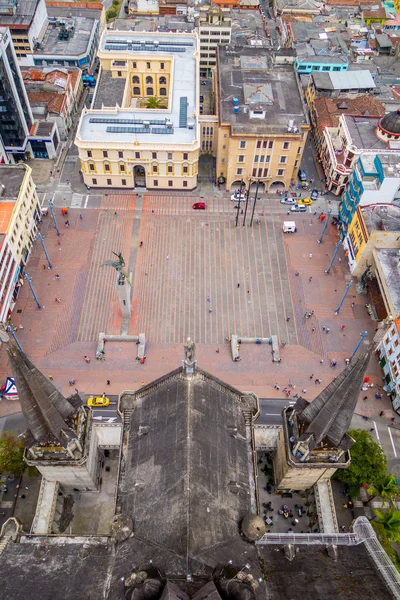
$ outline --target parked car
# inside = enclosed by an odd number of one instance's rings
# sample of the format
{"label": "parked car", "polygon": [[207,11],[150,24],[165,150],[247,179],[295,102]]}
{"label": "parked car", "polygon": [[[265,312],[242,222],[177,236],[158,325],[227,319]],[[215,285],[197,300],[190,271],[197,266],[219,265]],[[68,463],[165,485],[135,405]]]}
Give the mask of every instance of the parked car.
{"label": "parked car", "polygon": [[298,174],[299,179],[303,182],[307,181],[307,175],[304,169],[299,169]]}
{"label": "parked car", "polygon": [[314,201],[318,199],[318,191],[317,189],[313,189],[311,192],[310,196],[313,201],[314,199]]}
{"label": "parked car", "polygon": [[235,194],[235,193],[231,195],[231,201],[235,202],[240,200],[241,201],[245,200],[246,198],[246,194],[242,193],[239,199],[239,193]]}
{"label": "parked car", "polygon": [[294,198],[288,197],[286,197],[280,200],[280,202],[281,204],[292,205],[296,203],[296,200]]}
{"label": "parked car", "polygon": [[298,204],[302,204],[306,206],[308,206],[312,205],[312,201],[311,198],[303,198],[305,199],[300,199],[298,200]]}
{"label": "parked car", "polygon": [[205,210],[206,208],[206,204],[203,202],[197,202],[192,205],[192,209],[197,210]]}
{"label": "parked car", "polygon": [[87,403],[88,406],[97,407],[104,407],[109,406],[110,402],[110,398],[102,396],[100,397],[89,397]]}
{"label": "parked car", "polygon": [[292,206],[290,210],[293,212],[306,212],[307,209],[305,205],[301,204],[297,204],[293,206]]}

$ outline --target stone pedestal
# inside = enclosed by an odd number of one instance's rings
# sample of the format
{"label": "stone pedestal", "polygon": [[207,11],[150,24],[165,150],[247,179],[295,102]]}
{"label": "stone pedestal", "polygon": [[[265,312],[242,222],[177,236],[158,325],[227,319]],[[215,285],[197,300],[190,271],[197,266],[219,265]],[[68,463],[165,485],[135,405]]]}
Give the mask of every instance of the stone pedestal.
{"label": "stone pedestal", "polygon": [[128,282],[125,276],[121,273],[117,272],[116,281],[116,288],[118,295],[122,316],[123,319],[130,319],[131,313],[131,287]]}

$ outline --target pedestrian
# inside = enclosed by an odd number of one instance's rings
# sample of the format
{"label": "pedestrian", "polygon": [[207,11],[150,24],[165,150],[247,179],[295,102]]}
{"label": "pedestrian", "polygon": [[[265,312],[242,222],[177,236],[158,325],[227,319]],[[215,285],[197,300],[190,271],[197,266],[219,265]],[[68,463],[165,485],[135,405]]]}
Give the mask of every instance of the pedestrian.
{"label": "pedestrian", "polygon": [[166,259],[169,260],[169,254],[166,254]]}
{"label": "pedestrian", "polygon": [[315,327],[312,327],[312,332],[315,332]]}
{"label": "pedestrian", "polygon": [[322,328],[324,330],[326,330],[326,326],[324,324]]}
{"label": "pedestrian", "polygon": [[297,271],[295,271],[295,276],[299,276],[299,272]]}
{"label": "pedestrian", "polygon": [[364,396],[363,398],[363,402],[364,401],[368,400],[368,396]]}
{"label": "pedestrian", "polygon": [[343,331],[344,330],[346,326],[344,324],[341,326],[341,330]]}
{"label": "pedestrian", "polygon": [[312,260],[313,255],[311,252],[309,255],[310,260],[311,258]]}
{"label": "pedestrian", "polygon": [[153,213],[151,214],[155,214],[155,212],[153,208],[151,212]]}
{"label": "pedestrian", "polygon": [[143,241],[141,241],[139,245],[141,247],[143,247]]}
{"label": "pedestrian", "polygon": [[61,242],[58,238],[57,243],[59,246],[61,243]]}
{"label": "pedestrian", "polygon": [[355,304],[353,301],[351,304],[352,309],[353,307],[354,309]]}
{"label": "pedestrian", "polygon": [[309,378],[311,381],[313,379],[314,375],[315,374],[311,374]]}
{"label": "pedestrian", "polygon": [[348,358],[345,359],[345,363],[347,366],[350,362],[350,359]]}
{"label": "pedestrian", "polygon": [[287,317],[286,320],[286,322],[289,322],[290,321],[290,317]]}
{"label": "pedestrian", "polygon": [[327,327],[326,330],[326,334],[328,334],[330,330],[331,329]]}
{"label": "pedestrian", "polygon": [[60,297],[56,297],[55,300],[56,302],[61,303],[61,298]]}
{"label": "pedestrian", "polygon": [[314,217],[317,213],[316,209],[313,214],[314,214]]}
{"label": "pedestrian", "polygon": [[46,265],[43,265],[43,269],[46,270]]}
{"label": "pedestrian", "polygon": [[309,277],[309,282],[313,281],[312,280],[312,276]]}
{"label": "pedestrian", "polygon": [[211,307],[209,307],[209,313],[212,313],[213,311]]}
{"label": "pedestrian", "polygon": [[67,186],[69,184],[69,180],[67,178],[66,182]]}
{"label": "pedestrian", "polygon": [[313,309],[310,313],[310,317],[314,315],[314,311]]}
{"label": "pedestrian", "polygon": [[342,531],[345,531],[346,530],[346,526],[344,525],[342,525],[341,528]]}
{"label": "pedestrian", "polygon": [[75,387],[74,389],[75,393],[79,393],[77,388]]}
{"label": "pedestrian", "polygon": [[220,351],[218,347],[216,350],[216,353],[219,353]]}
{"label": "pedestrian", "polygon": [[370,428],[369,431],[372,432],[374,431],[374,428]]}
{"label": "pedestrian", "polygon": [[207,298],[207,302],[210,302],[211,300],[209,295]]}
{"label": "pedestrian", "polygon": [[339,264],[340,262],[341,264],[342,259],[340,256],[338,259]]}
{"label": "pedestrian", "polygon": [[81,213],[79,216],[80,220],[83,220],[83,217]]}
{"label": "pedestrian", "polygon": [[55,276],[56,281],[57,280],[61,279],[60,278],[60,277],[57,273]]}
{"label": "pedestrian", "polygon": [[302,393],[305,394],[306,394],[307,390],[305,387],[303,390],[302,388]]}
{"label": "pedestrian", "polygon": [[380,418],[381,417],[384,415],[384,411],[382,410],[379,414]]}
{"label": "pedestrian", "polygon": [[395,417],[391,417],[391,419],[390,420],[393,425],[395,422]]}
{"label": "pedestrian", "polygon": [[89,357],[85,355],[84,358],[87,363],[90,363],[90,358]]}
{"label": "pedestrian", "polygon": [[110,385],[110,380],[107,380],[106,383],[106,385]]}
{"label": "pedestrian", "polygon": [[239,281],[237,284],[237,288],[240,288],[240,284]]}
{"label": "pedestrian", "polygon": [[323,364],[324,363],[324,359],[321,359],[320,362],[320,364]]}
{"label": "pedestrian", "polygon": [[118,214],[116,210],[114,213],[114,216],[118,216],[116,215]]}
{"label": "pedestrian", "polygon": [[280,388],[280,386],[276,383],[275,382],[274,387],[275,389],[279,390]]}
{"label": "pedestrian", "polygon": [[53,380],[53,376],[51,374],[50,376],[49,374],[48,379],[52,381]]}
{"label": "pedestrian", "polygon": [[28,490],[29,488],[29,486],[27,485],[25,485],[25,489]]}

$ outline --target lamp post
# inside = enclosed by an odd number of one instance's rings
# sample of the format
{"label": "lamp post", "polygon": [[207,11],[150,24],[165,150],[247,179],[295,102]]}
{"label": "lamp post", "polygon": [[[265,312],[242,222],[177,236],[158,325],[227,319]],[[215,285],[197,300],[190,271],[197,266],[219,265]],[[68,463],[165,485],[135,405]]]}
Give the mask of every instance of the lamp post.
{"label": "lamp post", "polygon": [[8,325],[9,326],[5,326],[6,331],[11,334],[11,335],[15,342],[18,348],[21,353],[24,353],[21,345],[15,334],[14,330],[13,330],[12,326]]}
{"label": "lamp post", "polygon": [[38,236],[42,245],[48,264],[48,268],[51,269],[52,269],[52,265],[46,248],[43,235],[39,232],[38,231]]}
{"label": "lamp post", "polygon": [[42,307],[40,304],[35,292],[32,283],[31,278],[26,272],[24,275],[25,280],[27,281],[33,296],[38,308],[38,309],[42,309]]}
{"label": "lamp post", "polygon": [[54,204],[53,200],[49,200],[48,203],[49,210],[53,220],[54,226],[57,232],[57,236],[60,236],[60,232],[58,228],[57,222],[54,213]]}
{"label": "lamp post", "polygon": [[349,360],[350,362],[358,350],[361,344],[365,338],[368,334],[368,333],[369,332],[365,331],[360,334],[360,338],[357,344],[350,357],[349,356]]}
{"label": "lamp post", "polygon": [[346,289],[342,298],[335,312],[335,315],[338,315],[343,304],[351,287],[353,284],[353,280],[350,280],[346,286]]}
{"label": "lamp post", "polygon": [[342,232],[341,236],[336,245],[335,250],[330,263],[327,270],[325,270],[325,274],[329,274],[337,255],[341,245],[342,245],[344,239],[345,233],[346,232]]}
{"label": "lamp post", "polygon": [[238,224],[239,214],[241,202],[242,189],[243,185],[243,177],[241,180],[239,191],[239,196],[237,208],[236,221],[235,225],[237,228]]}
{"label": "lamp post", "polygon": [[254,199],[252,211],[250,223],[250,227],[252,227],[254,215],[256,203],[258,198],[259,180],[258,178],[257,183],[256,190]]}
{"label": "lamp post", "polygon": [[246,201],[245,206],[244,217],[242,226],[244,227],[245,225],[247,212],[249,199],[250,195],[250,191],[251,181],[249,178],[248,185],[248,190],[246,196]]}
{"label": "lamp post", "polygon": [[317,241],[318,244],[322,243],[323,237],[325,233],[332,213],[332,208],[329,208],[327,217],[320,237]]}

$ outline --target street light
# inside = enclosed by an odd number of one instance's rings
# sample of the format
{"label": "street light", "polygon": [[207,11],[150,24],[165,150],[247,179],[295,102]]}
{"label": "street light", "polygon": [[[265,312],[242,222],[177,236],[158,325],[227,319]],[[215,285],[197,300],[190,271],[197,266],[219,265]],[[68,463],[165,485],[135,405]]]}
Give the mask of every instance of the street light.
{"label": "street light", "polygon": [[350,280],[347,285],[343,296],[335,312],[335,315],[338,315],[346,297],[350,289],[353,284],[353,280]]}
{"label": "street light", "polygon": [[318,244],[322,243],[323,237],[325,233],[332,213],[332,208],[329,208],[327,217],[325,221],[323,229],[320,237],[317,241]]}
{"label": "street light", "polygon": [[342,230],[341,236],[336,245],[335,250],[327,270],[325,270],[325,274],[329,274],[337,255],[341,245],[342,245],[346,232]]}
{"label": "street light", "polygon": [[54,213],[54,204],[53,200],[49,200],[48,203],[49,210],[53,220],[54,226],[57,232],[57,236],[60,236],[60,232],[58,228],[57,222]]}
{"label": "street light", "polygon": [[27,281],[37,306],[38,309],[42,309],[43,308],[40,304],[35,292],[32,283],[31,278],[26,272],[24,275],[25,280]]}
{"label": "street light", "polygon": [[348,360],[351,361],[354,356],[358,350],[361,344],[365,338],[368,334],[368,333],[369,332],[365,331],[360,334],[360,338],[356,346]]}
{"label": "street light", "polygon": [[48,268],[51,269],[52,269],[52,265],[50,261],[49,257],[45,244],[43,235],[39,232],[38,231],[38,236],[42,245],[48,264]]}

